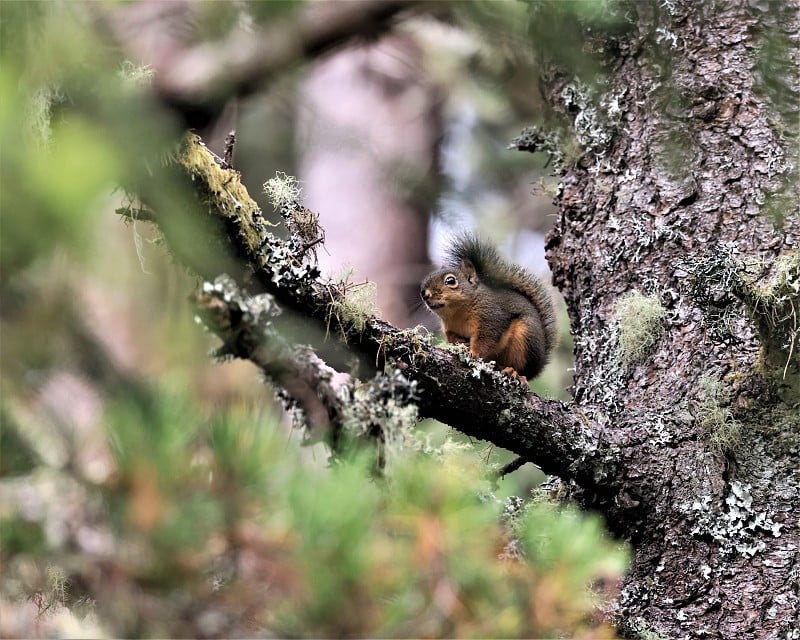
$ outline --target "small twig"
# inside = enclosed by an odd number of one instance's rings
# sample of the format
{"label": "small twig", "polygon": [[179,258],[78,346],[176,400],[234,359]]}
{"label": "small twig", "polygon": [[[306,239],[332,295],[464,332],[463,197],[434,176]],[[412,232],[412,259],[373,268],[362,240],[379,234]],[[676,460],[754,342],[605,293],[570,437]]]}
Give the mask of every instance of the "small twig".
{"label": "small twig", "polygon": [[305,255],[310,249],[323,242],[324,238],[321,237],[303,246],[300,251],[300,255]]}
{"label": "small twig", "polygon": [[157,220],[153,212],[149,209],[129,206],[130,207],[123,207],[115,209],[115,213],[126,219],[137,221],[156,222]]}
{"label": "small twig", "polygon": [[511,473],[515,471],[530,461],[524,457],[520,456],[513,460],[502,467],[498,473],[498,478],[502,478]]}
{"label": "small twig", "polygon": [[223,168],[228,169],[233,169],[233,165],[232,161],[233,157],[234,147],[236,140],[236,130],[231,130],[226,136],[224,141]]}

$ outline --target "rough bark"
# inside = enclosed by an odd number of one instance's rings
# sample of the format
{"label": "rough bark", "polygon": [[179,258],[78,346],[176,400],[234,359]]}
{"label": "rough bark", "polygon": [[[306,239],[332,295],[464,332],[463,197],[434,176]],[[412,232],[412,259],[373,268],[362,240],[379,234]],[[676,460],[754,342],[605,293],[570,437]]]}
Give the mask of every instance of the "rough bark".
{"label": "rough bark", "polygon": [[[630,633],[653,631],[665,637],[798,638],[798,579],[800,575],[800,484],[797,373],[797,315],[787,311],[788,333],[777,358],[768,358],[770,335],[759,328],[759,312],[748,298],[748,281],[764,283],[789,263],[798,287],[797,255],[800,232],[797,183],[798,7],[788,3],[685,3],[633,3],[635,31],[619,45],[603,98],[569,78],[552,75],[545,91],[550,101],[568,115],[588,151],[564,176],[558,202],[561,220],[548,239],[548,256],[556,284],[567,301],[575,343],[576,364],[573,394],[584,411],[623,440],[618,493],[627,497],[592,505],[605,513],[610,526],[634,546],[634,563],[621,597],[620,620]],[[666,312],[666,330],[643,359],[625,364],[618,356],[621,324],[618,301],[631,290],[656,296]],[[757,76],[759,58],[770,45],[769,37],[784,42],[784,68],[774,68],[787,109]],[[785,202],[779,217],[765,203]],[[795,311],[799,294],[786,290]],[[589,487],[579,482],[578,497]]]}

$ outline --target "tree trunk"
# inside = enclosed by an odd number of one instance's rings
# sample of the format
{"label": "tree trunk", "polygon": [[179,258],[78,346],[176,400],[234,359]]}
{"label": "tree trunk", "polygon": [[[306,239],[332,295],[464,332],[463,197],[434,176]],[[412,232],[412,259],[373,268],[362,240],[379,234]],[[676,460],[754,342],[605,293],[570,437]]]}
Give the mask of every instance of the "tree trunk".
{"label": "tree trunk", "polygon": [[[603,99],[593,99],[589,88],[555,75],[544,86],[548,100],[569,115],[586,152],[564,175],[559,195],[560,221],[548,237],[548,256],[556,284],[567,301],[575,344],[574,398],[588,416],[614,435],[622,462],[617,494],[603,498],[590,486],[574,486],[574,494],[588,506],[604,513],[612,530],[632,543],[635,558],[620,599],[621,629],[635,637],[650,631],[671,638],[798,638],[800,559],[800,426],[798,422],[798,309],[800,220],[797,183],[798,9],[795,3],[738,2],[633,3],[635,31],[619,46]],[[654,313],[634,351],[629,348],[650,309]],[[777,291],[779,282],[790,283],[773,298],[761,299],[758,292]]]}

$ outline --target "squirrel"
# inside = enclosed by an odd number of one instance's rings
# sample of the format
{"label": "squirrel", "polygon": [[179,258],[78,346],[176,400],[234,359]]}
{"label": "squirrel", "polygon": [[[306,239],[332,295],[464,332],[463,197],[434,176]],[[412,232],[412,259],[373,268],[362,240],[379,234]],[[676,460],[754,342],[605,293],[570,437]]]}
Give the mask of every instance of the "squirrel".
{"label": "squirrel", "polygon": [[493,361],[507,373],[522,377],[523,382],[538,375],[547,363],[558,337],[554,304],[545,284],[538,278],[519,266],[508,262],[501,257],[495,248],[472,235],[467,234],[455,237],[448,252],[448,260],[445,267],[428,275],[421,284],[420,294],[427,307],[440,317],[446,340],[450,343],[468,344],[471,355]]}

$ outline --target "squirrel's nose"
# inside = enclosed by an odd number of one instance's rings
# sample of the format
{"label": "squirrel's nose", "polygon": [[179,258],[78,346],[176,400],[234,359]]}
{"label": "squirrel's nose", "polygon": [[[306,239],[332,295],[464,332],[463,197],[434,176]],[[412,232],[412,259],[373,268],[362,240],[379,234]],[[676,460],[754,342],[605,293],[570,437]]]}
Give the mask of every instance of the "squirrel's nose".
{"label": "squirrel's nose", "polygon": [[424,288],[420,290],[420,294],[423,300],[426,301],[431,297],[431,293],[429,289]]}

